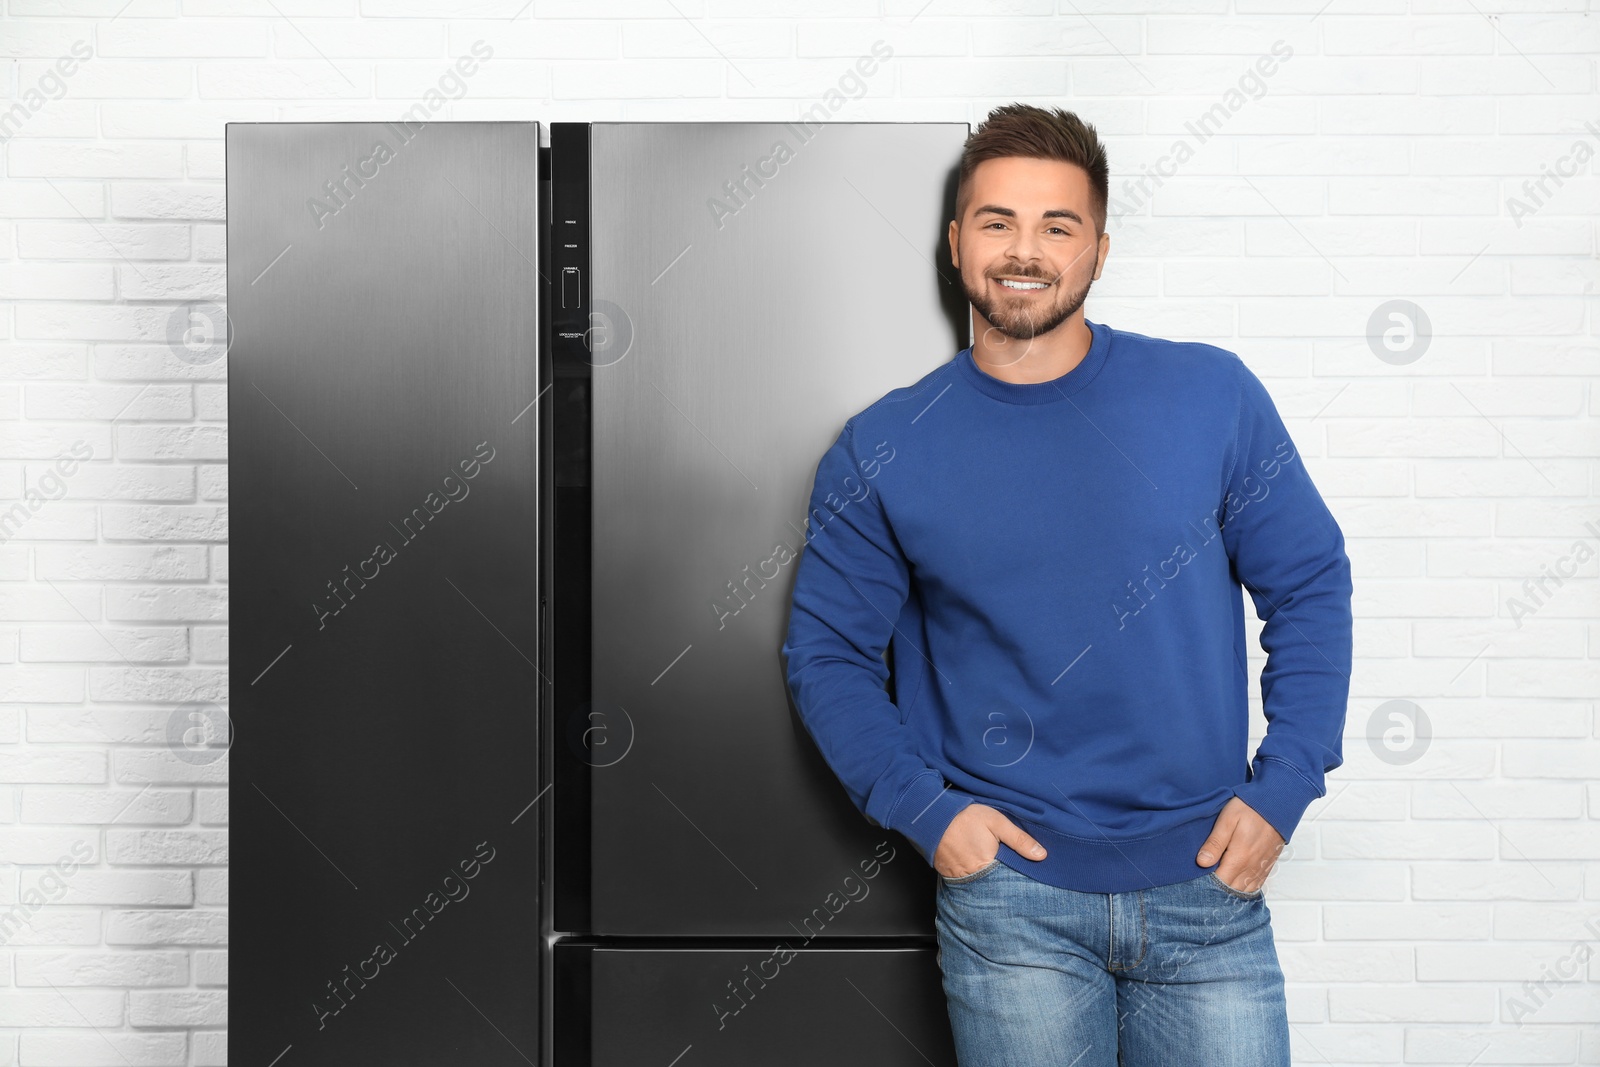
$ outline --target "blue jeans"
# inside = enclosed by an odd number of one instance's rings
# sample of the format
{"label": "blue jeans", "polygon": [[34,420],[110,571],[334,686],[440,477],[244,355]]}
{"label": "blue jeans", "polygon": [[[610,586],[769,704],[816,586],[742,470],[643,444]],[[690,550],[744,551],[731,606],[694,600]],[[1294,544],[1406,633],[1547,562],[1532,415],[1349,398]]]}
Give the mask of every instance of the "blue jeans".
{"label": "blue jeans", "polygon": [[936,919],[938,955],[959,1064],[968,1067],[1284,1067],[1290,1064],[1284,987],[1263,892],[1243,893],[1225,884],[1210,871],[1184,882],[1119,893],[1078,892],[1044,884],[997,861],[961,879],[938,876]]}

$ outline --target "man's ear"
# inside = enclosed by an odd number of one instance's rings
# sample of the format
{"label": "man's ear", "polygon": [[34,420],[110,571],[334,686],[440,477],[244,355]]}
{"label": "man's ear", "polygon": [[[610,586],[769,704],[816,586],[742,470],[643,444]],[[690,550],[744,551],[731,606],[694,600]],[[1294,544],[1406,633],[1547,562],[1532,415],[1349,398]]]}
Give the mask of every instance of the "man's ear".
{"label": "man's ear", "polygon": [[959,227],[957,221],[953,219],[949,223],[947,233],[952,265],[959,269],[958,242]]}

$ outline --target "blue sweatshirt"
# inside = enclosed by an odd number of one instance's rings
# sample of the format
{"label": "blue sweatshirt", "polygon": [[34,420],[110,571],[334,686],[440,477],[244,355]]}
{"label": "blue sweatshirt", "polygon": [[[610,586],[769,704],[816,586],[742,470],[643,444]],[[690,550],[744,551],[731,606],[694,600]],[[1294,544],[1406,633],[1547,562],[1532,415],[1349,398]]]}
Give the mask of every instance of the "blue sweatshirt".
{"label": "blue sweatshirt", "polygon": [[[1194,859],[1222,807],[1236,795],[1289,840],[1310,801],[1325,794],[1324,774],[1340,765],[1352,646],[1351,575],[1341,530],[1319,495],[1263,384],[1234,353],[1208,344],[1172,342],[1089,322],[1093,343],[1078,366],[1051,382],[1014,385],[982,371],[968,348],[912,385],[893,390],[849,419],[817,467],[783,650],[790,693],[824,758],[868,821],[903,833],[929,862],[954,815],[976,800],[1000,810],[1046,847],[1047,859],[1032,861],[1001,843],[999,860],[1043,882],[1080,891],[1117,892],[1185,881],[1205,872]],[[1268,729],[1252,760],[1248,750],[1247,650],[1242,585],[1263,622],[1261,693]]]}

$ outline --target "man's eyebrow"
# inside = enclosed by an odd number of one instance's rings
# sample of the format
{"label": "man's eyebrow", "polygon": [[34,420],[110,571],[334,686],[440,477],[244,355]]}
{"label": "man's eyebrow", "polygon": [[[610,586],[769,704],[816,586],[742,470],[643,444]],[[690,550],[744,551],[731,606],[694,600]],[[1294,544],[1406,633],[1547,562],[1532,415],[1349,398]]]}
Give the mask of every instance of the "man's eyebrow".
{"label": "man's eyebrow", "polygon": [[[1058,208],[1045,210],[1042,214],[1044,218],[1066,218],[1080,225],[1084,224],[1082,219],[1077,213],[1067,209]],[[974,216],[986,213],[992,213],[1011,218],[1016,218],[1016,212],[1012,209],[997,205],[990,204],[978,208],[973,211]]]}

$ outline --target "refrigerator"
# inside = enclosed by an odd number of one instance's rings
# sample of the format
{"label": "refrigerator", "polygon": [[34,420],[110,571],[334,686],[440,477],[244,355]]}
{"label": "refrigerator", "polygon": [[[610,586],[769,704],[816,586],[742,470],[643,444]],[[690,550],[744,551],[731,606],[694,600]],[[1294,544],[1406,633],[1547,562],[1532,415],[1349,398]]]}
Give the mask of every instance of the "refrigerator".
{"label": "refrigerator", "polygon": [[354,122],[227,123],[226,144],[230,525],[230,976],[229,1063],[247,1065],[943,1065],[955,1063],[932,929],[936,875],[908,842],[855,810],[791,704],[780,653],[815,465],[850,415],[947,361],[970,341],[968,309],[945,239],[966,122]]}

